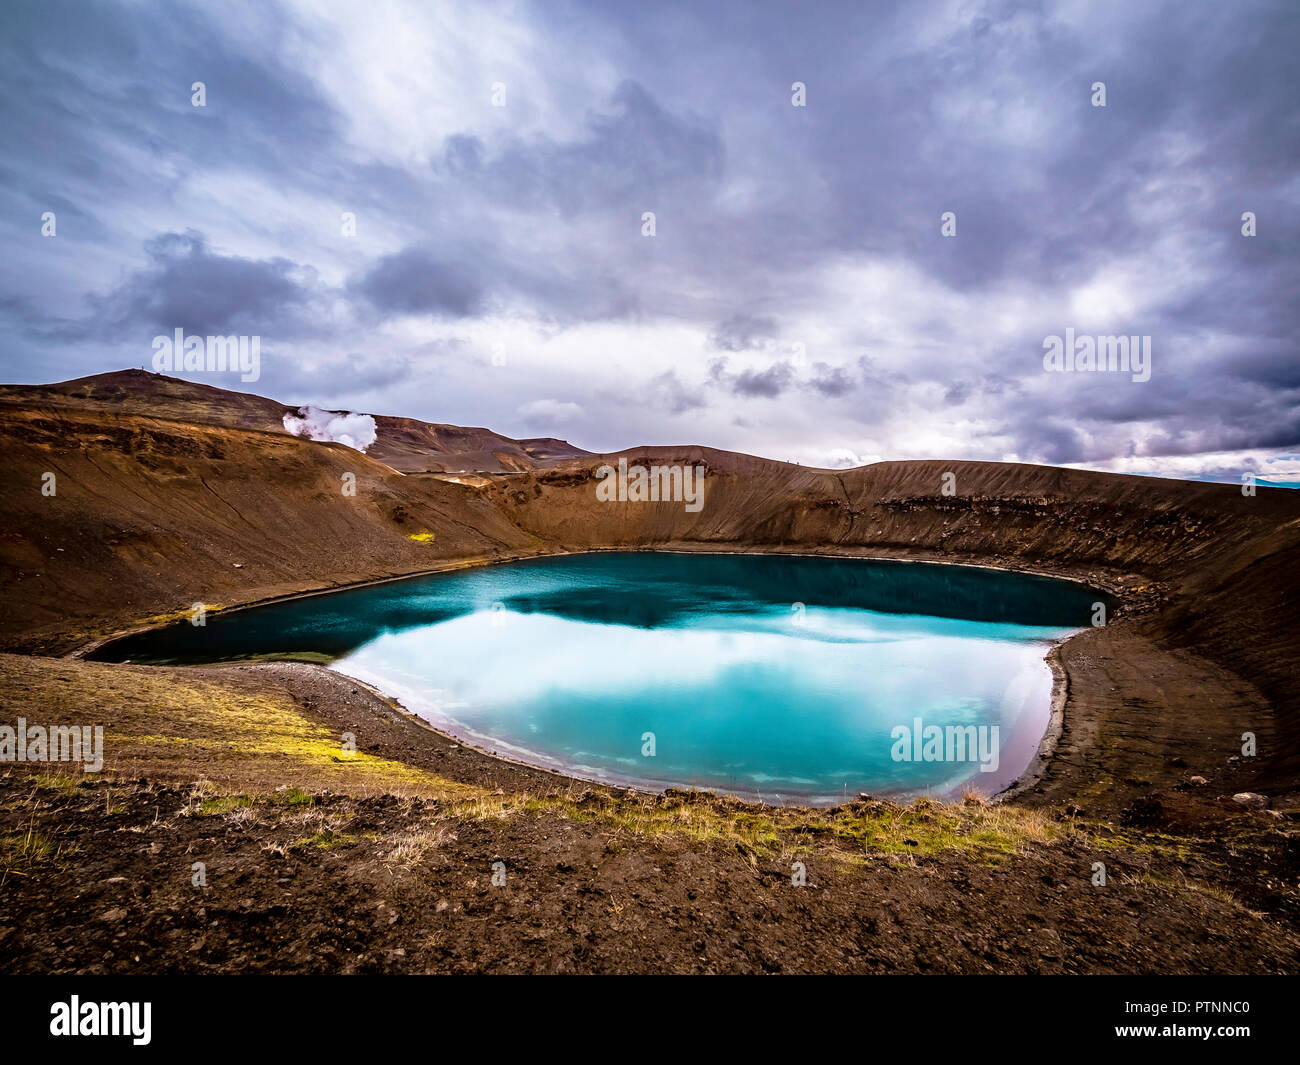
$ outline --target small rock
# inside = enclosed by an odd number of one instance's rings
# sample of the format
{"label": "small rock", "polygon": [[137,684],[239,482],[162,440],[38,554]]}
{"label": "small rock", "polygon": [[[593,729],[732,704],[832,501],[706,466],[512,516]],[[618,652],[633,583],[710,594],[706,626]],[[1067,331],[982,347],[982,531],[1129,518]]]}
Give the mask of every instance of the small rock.
{"label": "small rock", "polygon": [[127,911],[120,908],[114,908],[105,912],[102,916],[102,920],[109,922],[116,922],[121,920],[127,916]]}
{"label": "small rock", "polygon": [[1194,775],[1189,778],[1190,783],[1197,786],[1203,786],[1209,784],[1208,779],[1199,775]]}
{"label": "small rock", "polygon": [[1258,793],[1248,792],[1243,792],[1232,795],[1233,801],[1249,808],[1262,809],[1266,808],[1270,805],[1270,801],[1268,797]]}

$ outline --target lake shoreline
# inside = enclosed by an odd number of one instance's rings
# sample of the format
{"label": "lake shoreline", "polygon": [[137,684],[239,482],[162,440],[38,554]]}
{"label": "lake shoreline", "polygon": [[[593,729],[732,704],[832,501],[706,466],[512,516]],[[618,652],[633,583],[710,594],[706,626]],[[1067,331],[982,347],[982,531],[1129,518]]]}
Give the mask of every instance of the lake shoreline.
{"label": "lake shoreline", "polygon": [[[630,548],[619,546],[552,551],[488,560],[456,560],[439,567],[409,574],[357,582],[246,602],[219,609],[222,616],[264,607],[325,596],[334,593],[523,562],[607,554],[660,554],[802,558],[943,566],[1047,578],[1071,583],[1122,601],[1122,584],[1107,581],[1112,587],[1098,587],[1096,581],[1077,575],[1063,575],[1047,567],[1014,566],[925,557],[916,558],[836,550],[779,550],[742,547],[720,549],[717,544],[698,547]],[[1044,660],[1053,674],[1047,726],[1023,772],[989,797],[991,801],[1010,801],[1030,790],[1044,778],[1063,727],[1070,678],[1058,655],[1060,645],[1080,635],[1078,631],[1054,641]],[[653,796],[669,789],[693,790],[695,785],[671,780],[648,782],[612,773],[604,778],[583,773],[557,761],[552,765],[539,765],[484,746],[473,739],[442,729],[403,705],[402,709],[444,738],[462,743],[487,757],[556,774],[581,783],[631,789]],[[63,657],[80,660],[126,637],[183,623],[172,620],[137,626],[85,643]],[[759,788],[739,793],[715,786],[707,789],[764,805],[824,809],[838,805],[833,799],[810,795],[803,799],[787,801],[763,799]],[[380,697],[400,705],[397,695],[326,665],[319,666],[359,683],[363,683]],[[905,789],[877,792],[881,798],[902,799],[915,793]],[[950,800],[959,796],[962,785],[932,794],[934,798]]]}

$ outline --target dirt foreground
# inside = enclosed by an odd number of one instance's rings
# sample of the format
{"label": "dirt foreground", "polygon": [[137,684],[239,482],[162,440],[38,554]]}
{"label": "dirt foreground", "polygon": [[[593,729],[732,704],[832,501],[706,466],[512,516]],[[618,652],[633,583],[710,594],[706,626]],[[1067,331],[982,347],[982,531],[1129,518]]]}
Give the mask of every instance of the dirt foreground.
{"label": "dirt foreground", "polygon": [[[855,801],[833,810],[780,809],[688,792],[653,796],[583,784],[482,755],[439,734],[357,683],[319,667],[298,663],[171,669],[1,656],[0,674],[14,710],[31,720],[72,718],[96,708],[112,758],[97,776],[12,767],[0,774],[0,955],[5,971],[29,973],[226,972],[739,972],[1281,973],[1300,966],[1300,809],[1252,812],[1228,798],[1244,770],[1226,762],[1206,784],[1179,783],[1144,796],[1117,813],[1015,804]],[[356,754],[341,752],[342,733],[356,735]]]}

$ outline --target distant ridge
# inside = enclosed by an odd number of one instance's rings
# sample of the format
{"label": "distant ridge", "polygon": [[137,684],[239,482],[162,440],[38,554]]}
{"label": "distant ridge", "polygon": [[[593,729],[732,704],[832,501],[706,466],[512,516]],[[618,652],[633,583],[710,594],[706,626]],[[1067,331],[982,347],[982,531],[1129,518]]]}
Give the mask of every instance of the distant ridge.
{"label": "distant ridge", "polygon": [[[180,421],[192,424],[285,433],[283,415],[297,414],[300,408],[254,394],[230,390],[137,369],[126,369],[45,385],[0,385],[0,405],[16,405],[31,408],[94,410]],[[555,437],[512,439],[485,428],[436,423],[385,415],[375,415],[377,438],[366,454],[400,472],[505,473],[545,468],[563,460],[584,457],[590,453]]]}

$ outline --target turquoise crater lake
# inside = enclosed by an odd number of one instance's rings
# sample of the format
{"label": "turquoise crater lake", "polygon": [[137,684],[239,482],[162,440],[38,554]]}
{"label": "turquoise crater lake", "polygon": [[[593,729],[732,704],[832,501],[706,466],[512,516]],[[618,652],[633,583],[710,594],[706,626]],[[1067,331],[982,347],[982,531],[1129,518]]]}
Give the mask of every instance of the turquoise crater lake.
{"label": "turquoise crater lake", "polygon": [[142,633],[108,644],[94,657],[117,661],[196,663],[272,655],[324,654],[334,669],[376,686],[437,727],[482,749],[584,778],[645,787],[698,787],[777,802],[832,803],[865,791],[877,795],[997,793],[1018,777],[1030,762],[1049,722],[1052,678],[1044,659],[1050,643],[1090,623],[1094,603],[1109,598],[1075,583],[994,570],[934,564],[764,555],[610,552],[546,558],[372,585],[208,617],[203,627],[184,624]]}

